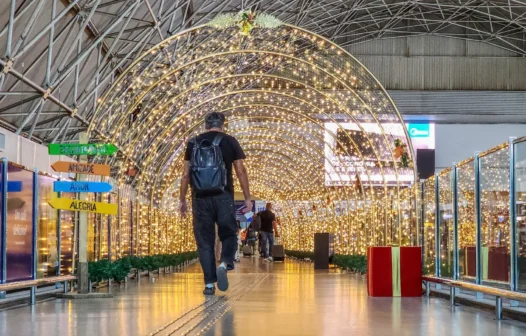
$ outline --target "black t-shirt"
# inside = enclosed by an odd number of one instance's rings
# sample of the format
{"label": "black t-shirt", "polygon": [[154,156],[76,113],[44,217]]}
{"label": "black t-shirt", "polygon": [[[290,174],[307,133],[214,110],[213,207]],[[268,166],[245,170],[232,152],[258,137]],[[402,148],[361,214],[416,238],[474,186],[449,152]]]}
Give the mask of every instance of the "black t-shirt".
{"label": "black t-shirt", "polygon": [[276,219],[274,213],[268,210],[265,210],[258,213],[261,219],[261,231],[272,233],[273,231],[273,224],[272,224]]}
{"label": "black t-shirt", "polygon": [[[227,184],[225,188],[225,192],[229,193],[233,196],[234,192],[232,171],[234,161],[247,158],[246,157],[238,141],[233,137],[224,133],[215,131],[209,131],[197,136],[196,141],[199,142],[205,139],[213,141],[218,134],[223,134],[224,137],[219,146],[221,150],[227,171]],[[194,145],[190,140],[187,145],[184,158],[186,161],[190,161]],[[200,193],[193,196],[196,197],[202,197],[211,196],[211,195]]]}

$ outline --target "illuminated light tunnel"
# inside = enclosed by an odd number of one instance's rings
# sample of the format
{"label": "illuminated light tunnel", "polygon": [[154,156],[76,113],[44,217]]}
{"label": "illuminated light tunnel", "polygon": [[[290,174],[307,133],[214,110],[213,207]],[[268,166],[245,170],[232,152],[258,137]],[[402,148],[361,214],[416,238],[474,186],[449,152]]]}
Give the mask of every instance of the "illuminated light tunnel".
{"label": "illuminated light tunnel", "polygon": [[[116,169],[113,175],[121,185],[131,185],[142,205],[138,215],[141,229],[137,232],[140,251],[162,252],[181,242],[181,232],[191,229],[191,218],[180,218],[176,211],[184,148],[187,140],[203,131],[203,116],[210,111],[220,111],[227,115],[227,132],[238,139],[245,152],[253,199],[273,202],[280,220],[282,241],[286,249],[312,251],[314,232],[333,232],[336,254],[365,254],[367,245],[416,245],[419,237],[414,202],[420,191],[414,186],[415,176],[412,146],[402,119],[391,99],[378,81],[363,65],[343,49],[322,37],[292,25],[278,24],[273,28],[254,28],[248,36],[235,27],[219,27],[213,21],[209,25],[192,28],[175,35],[146,51],[123,72],[100,100],[99,107],[91,117],[89,132],[92,141],[111,142],[119,146],[120,154],[108,160]],[[184,241],[189,246],[194,242]]]}

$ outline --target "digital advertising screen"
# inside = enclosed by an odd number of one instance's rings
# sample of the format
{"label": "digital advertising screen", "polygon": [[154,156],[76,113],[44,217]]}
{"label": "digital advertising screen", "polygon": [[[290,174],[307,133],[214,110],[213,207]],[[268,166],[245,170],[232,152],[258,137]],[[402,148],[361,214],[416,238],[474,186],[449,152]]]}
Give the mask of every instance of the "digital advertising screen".
{"label": "digital advertising screen", "polygon": [[33,215],[33,172],[12,165],[8,165],[8,181],[21,187],[8,192],[7,205],[7,232],[6,281],[9,282],[32,279],[32,239],[33,229],[32,225]]}
{"label": "digital advertising screen", "polygon": [[[370,185],[384,185],[384,180],[389,185],[396,185],[398,174],[398,180],[401,184],[408,185],[414,181],[414,172],[412,168],[394,167],[399,163],[392,160],[392,154],[385,149],[392,148],[395,139],[405,139],[405,133],[402,124],[388,123],[382,124],[382,128],[377,123],[361,123],[360,127],[354,123],[338,123],[326,122],[325,127],[325,186],[353,186],[358,176],[363,184]],[[406,124],[414,149],[435,149],[434,124]],[[383,134],[387,134],[387,139]]]}

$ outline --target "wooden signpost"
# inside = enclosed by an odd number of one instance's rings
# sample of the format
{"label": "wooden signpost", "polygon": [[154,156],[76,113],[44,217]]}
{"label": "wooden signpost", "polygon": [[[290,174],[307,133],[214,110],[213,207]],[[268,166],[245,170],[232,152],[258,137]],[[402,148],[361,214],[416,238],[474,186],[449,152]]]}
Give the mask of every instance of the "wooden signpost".
{"label": "wooden signpost", "polygon": [[[54,181],[54,192],[71,192],[80,193],[93,192],[98,193],[109,192],[113,189],[109,183],[103,182],[90,182],[79,180],[79,176],[86,175],[110,176],[111,168],[109,165],[86,163],[88,162],[77,162],[57,161],[50,166],[57,172],[70,173],[77,174],[77,181]],[[118,151],[117,147],[112,144],[49,144],[48,151],[50,155],[112,155]],[[118,207],[116,204],[111,204],[96,202],[89,202],[81,198],[80,200],[75,200],[67,198],[57,198],[48,202],[53,208],[63,210],[91,212],[105,214],[117,215]]]}
{"label": "wooden signpost", "polygon": [[81,211],[111,215],[118,215],[118,208],[117,204],[111,204],[99,202],[82,201],[73,199],[65,198],[57,198],[48,202],[54,209],[61,210],[77,211]]}
{"label": "wooden signpost", "polygon": [[50,166],[57,172],[70,173],[91,175],[106,176],[110,176],[110,170],[111,170],[109,165],[98,164],[82,163],[61,161],[57,161]]}
{"label": "wooden signpost", "polygon": [[[113,204],[87,201],[87,197],[86,192],[107,192],[111,191],[111,185],[104,182],[90,182],[86,181],[86,175],[110,176],[110,166],[106,165],[88,163],[88,156],[109,156],[114,154],[119,150],[114,144],[88,144],[89,137],[87,133],[83,132],[79,134],[79,144],[48,144],[48,153],[51,155],[78,155],[78,162],[67,162],[59,161],[54,163],[52,167],[56,172],[76,173],[76,182],[64,181],[58,181],[54,182],[54,192],[73,192],[78,193],[78,199],[62,198],[56,198],[48,202],[56,210],[79,211],[78,220],[78,230],[75,230],[75,242],[78,234],[78,267],[76,267],[78,279],[78,293],[82,295],[89,295],[87,244],[88,228],[88,223],[87,212],[110,215],[118,215],[118,204]],[[71,268],[75,269],[74,261]],[[108,254],[109,259],[111,260],[110,254]]]}

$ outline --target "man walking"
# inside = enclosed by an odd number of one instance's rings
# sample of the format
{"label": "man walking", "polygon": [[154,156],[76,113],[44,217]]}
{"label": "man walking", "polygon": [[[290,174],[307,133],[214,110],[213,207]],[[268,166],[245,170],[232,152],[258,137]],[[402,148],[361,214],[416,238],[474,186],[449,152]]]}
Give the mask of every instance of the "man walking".
{"label": "man walking", "polygon": [[[192,203],[193,227],[200,261],[204,274],[205,288],[203,294],[208,295],[215,294],[215,282],[219,290],[224,291],[228,289],[227,270],[234,269],[234,258],[238,247],[237,226],[234,202],[234,193],[232,167],[234,167],[244,195],[246,209],[252,209],[252,203],[250,197],[248,176],[244,164],[245,155],[237,140],[233,137],[224,133],[225,115],[217,112],[211,112],[205,118],[205,124],[206,132],[190,140],[186,148],[184,162],[184,169],[181,181],[180,194],[180,211],[183,216],[187,213],[187,207],[186,196],[189,184],[192,190]],[[221,252],[220,265],[216,268],[214,251],[215,239],[215,227],[216,223],[221,244]]]}
{"label": "man walking", "polygon": [[278,238],[276,217],[272,211],[272,204],[267,202],[266,206],[266,210],[262,211],[257,214],[261,219],[261,228],[260,232],[262,239],[261,241],[262,245],[262,249],[264,260],[273,261],[272,255],[272,251],[274,244],[274,232]]}

